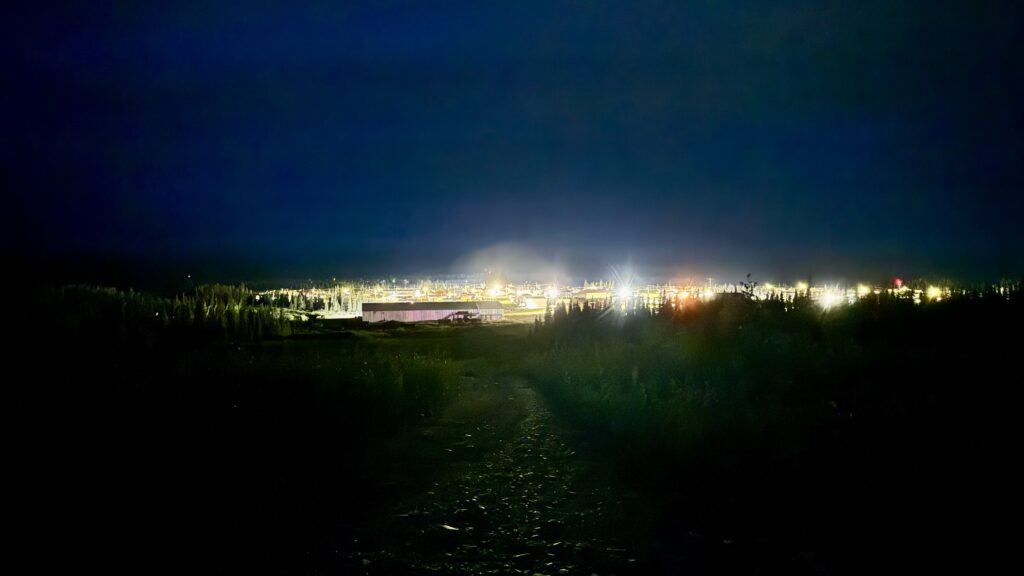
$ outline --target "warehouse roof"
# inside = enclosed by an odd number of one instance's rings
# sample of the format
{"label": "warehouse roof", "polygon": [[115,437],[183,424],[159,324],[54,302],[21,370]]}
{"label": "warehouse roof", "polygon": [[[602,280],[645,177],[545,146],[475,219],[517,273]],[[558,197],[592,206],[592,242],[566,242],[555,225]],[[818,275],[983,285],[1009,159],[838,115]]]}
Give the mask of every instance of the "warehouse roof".
{"label": "warehouse roof", "polygon": [[442,301],[440,302],[408,302],[386,303],[363,303],[362,308],[364,312],[371,311],[398,311],[421,310],[486,310],[503,309],[502,303],[495,301]]}

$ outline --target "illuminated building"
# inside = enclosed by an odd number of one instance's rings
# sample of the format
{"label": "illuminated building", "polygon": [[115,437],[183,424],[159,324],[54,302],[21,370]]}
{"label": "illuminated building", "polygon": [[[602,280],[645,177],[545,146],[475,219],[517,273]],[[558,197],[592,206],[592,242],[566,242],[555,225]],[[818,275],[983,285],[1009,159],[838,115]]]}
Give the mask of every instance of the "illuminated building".
{"label": "illuminated building", "polygon": [[362,319],[367,322],[384,322],[388,321],[405,322],[438,321],[496,321],[504,319],[504,306],[498,301],[480,301],[464,302],[398,302],[366,303],[362,304]]}

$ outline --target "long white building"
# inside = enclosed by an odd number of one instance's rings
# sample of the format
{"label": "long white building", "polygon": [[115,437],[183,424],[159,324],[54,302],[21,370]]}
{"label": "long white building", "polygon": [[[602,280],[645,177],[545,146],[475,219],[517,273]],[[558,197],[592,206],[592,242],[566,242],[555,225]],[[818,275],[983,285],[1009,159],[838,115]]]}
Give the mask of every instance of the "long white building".
{"label": "long white building", "polygon": [[385,303],[362,303],[363,320],[367,322],[383,322],[387,321],[410,322],[450,320],[455,321],[471,320],[488,321],[502,320],[504,316],[504,308],[502,303],[494,301],[464,301],[460,302],[407,302]]}

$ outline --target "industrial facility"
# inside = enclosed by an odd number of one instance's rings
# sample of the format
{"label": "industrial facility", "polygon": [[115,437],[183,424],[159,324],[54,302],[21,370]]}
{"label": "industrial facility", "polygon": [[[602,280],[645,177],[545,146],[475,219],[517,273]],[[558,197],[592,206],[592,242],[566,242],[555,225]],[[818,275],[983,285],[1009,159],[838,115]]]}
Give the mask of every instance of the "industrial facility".
{"label": "industrial facility", "polygon": [[405,302],[363,303],[362,308],[364,322],[384,322],[388,321],[405,322],[438,321],[496,321],[504,319],[504,308],[502,302],[492,301],[449,301],[445,302]]}
{"label": "industrial facility", "polygon": [[668,301],[675,307],[694,300],[708,301],[727,294],[740,294],[757,299],[777,299],[788,302],[798,298],[808,298],[827,309],[882,295],[909,296],[916,303],[943,299],[951,294],[949,287],[933,286],[911,288],[898,278],[888,285],[859,284],[853,285],[812,285],[806,281],[798,281],[793,284],[754,283],[748,286],[743,283],[716,282],[710,278],[699,284],[687,279],[665,284],[645,284],[622,280],[589,282],[578,285],[529,281],[514,283],[482,282],[473,278],[401,280],[386,280],[332,283],[266,290],[253,294],[254,303],[282,309],[287,318],[298,320],[363,318],[367,322],[467,321],[478,322],[501,320],[512,322],[533,322],[567,306],[612,307],[622,311],[638,309],[658,310]]}

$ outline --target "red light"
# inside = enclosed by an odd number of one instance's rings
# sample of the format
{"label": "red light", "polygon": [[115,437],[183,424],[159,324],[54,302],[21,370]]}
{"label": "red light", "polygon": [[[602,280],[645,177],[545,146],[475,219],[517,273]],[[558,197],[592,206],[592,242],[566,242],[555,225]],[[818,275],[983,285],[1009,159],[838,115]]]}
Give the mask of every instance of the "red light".
{"label": "red light", "polygon": [[900,278],[895,278],[894,283],[895,287],[900,288],[903,286],[903,280]]}

